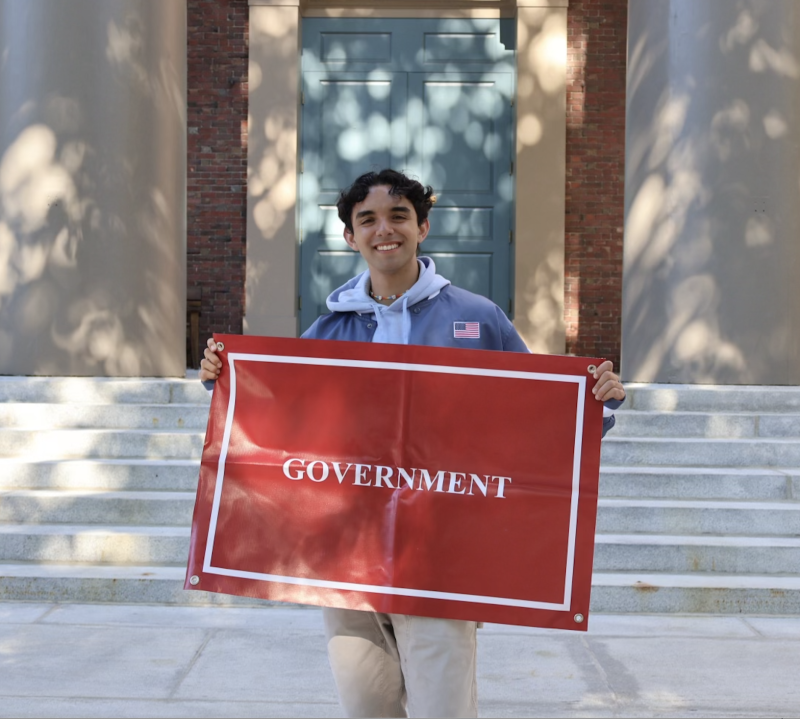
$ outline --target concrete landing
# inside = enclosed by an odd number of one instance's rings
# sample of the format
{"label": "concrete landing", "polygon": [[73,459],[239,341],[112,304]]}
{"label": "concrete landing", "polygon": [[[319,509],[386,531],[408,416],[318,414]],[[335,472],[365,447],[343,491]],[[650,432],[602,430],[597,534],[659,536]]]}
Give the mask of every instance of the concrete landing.
{"label": "concrete landing", "polygon": [[[0,603],[0,717],[341,717],[326,657],[320,612],[316,609],[19,603]],[[479,631],[479,702],[482,717],[800,717],[800,617],[661,615],[592,615],[588,634],[490,625]]]}

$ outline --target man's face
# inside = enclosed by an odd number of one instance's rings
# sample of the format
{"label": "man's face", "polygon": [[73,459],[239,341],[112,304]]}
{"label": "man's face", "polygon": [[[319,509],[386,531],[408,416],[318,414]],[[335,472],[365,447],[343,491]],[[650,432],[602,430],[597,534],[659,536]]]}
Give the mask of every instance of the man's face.
{"label": "man's face", "polygon": [[373,274],[378,273],[389,275],[409,271],[411,266],[416,271],[416,253],[418,245],[425,239],[429,230],[429,223],[427,219],[419,226],[415,209],[407,198],[389,194],[390,186],[373,186],[364,201],[355,205],[352,212],[353,233],[345,228],[344,237],[348,245],[363,256]]}

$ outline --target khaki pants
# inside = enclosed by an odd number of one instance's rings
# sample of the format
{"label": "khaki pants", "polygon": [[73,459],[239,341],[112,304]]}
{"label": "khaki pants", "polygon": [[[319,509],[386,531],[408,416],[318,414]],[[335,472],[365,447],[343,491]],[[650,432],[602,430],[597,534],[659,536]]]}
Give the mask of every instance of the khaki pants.
{"label": "khaki pants", "polygon": [[329,608],[324,608],[323,613],[327,637],[329,658],[342,707],[348,717],[405,717],[407,712],[409,717],[477,717],[476,660],[476,623],[472,622]]}

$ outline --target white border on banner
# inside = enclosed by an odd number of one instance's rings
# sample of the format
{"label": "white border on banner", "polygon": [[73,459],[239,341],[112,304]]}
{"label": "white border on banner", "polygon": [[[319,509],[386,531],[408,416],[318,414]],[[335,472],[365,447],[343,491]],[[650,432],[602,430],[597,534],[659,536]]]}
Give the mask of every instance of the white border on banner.
{"label": "white border on banner", "polygon": [[[388,595],[437,599],[522,608],[562,611],[569,611],[571,604],[579,494],[584,402],[586,378],[581,376],[439,365],[275,355],[263,355],[231,352],[228,356],[230,372],[230,395],[219,462],[203,568],[204,573],[247,579],[331,589],[358,591]],[[481,376],[578,384],[578,390],[568,546],[565,576],[564,598],[561,604],[496,597],[353,583],[256,573],[212,566],[211,562],[221,499],[225,465],[230,439],[236,400],[236,361],[380,369],[386,370]]]}

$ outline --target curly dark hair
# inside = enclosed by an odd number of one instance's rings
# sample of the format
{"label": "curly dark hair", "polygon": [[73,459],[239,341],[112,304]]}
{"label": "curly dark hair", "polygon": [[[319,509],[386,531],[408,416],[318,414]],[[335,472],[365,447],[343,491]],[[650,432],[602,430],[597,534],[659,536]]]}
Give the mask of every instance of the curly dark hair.
{"label": "curly dark hair", "polygon": [[416,212],[418,225],[422,224],[427,218],[430,210],[436,199],[431,186],[424,187],[420,182],[416,181],[397,171],[388,168],[377,172],[368,172],[357,178],[350,187],[340,193],[337,203],[338,215],[349,231],[353,233],[352,212],[355,205],[363,201],[367,196],[371,187],[378,186],[389,186],[391,195],[405,197],[412,205]]}

